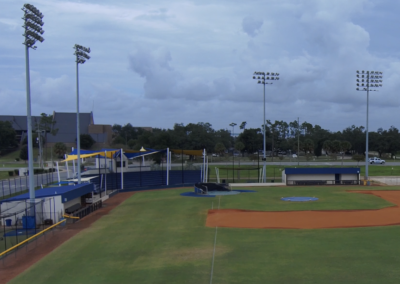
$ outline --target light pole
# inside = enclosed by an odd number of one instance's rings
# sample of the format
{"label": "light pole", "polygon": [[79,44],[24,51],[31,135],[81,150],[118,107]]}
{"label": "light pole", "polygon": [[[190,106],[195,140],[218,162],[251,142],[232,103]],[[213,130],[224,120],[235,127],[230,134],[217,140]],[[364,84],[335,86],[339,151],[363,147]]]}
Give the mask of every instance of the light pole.
{"label": "light pole", "polygon": [[265,85],[269,84],[273,84],[273,82],[269,82],[269,80],[276,81],[274,80],[279,80],[279,73],[261,72],[254,72],[254,74],[253,79],[254,79],[258,80],[258,84],[263,84],[263,97],[264,95],[263,108],[264,112],[263,119],[263,159],[262,157],[263,163],[263,177],[262,182],[266,182],[266,141],[265,125],[266,121],[265,116]]}
{"label": "light pole", "polygon": [[42,28],[44,22],[42,21],[43,15],[37,8],[30,4],[24,4],[22,9],[24,13],[24,17],[22,18],[24,21],[24,34],[25,40],[23,44],[25,45],[26,69],[26,81],[27,115],[27,129],[28,151],[28,161],[29,183],[29,194],[31,209],[31,215],[34,215],[35,194],[34,181],[33,158],[32,128],[31,113],[30,81],[29,58],[29,48],[36,49],[35,43],[38,41],[43,43],[44,39],[41,35],[45,32]]}
{"label": "light pole", "polygon": [[85,63],[86,60],[90,59],[90,56],[87,54],[90,53],[90,48],[87,48],[77,44],[75,44],[74,49],[75,49],[75,53],[74,54],[76,57],[76,96],[77,118],[77,164],[78,180],[78,184],[82,183],[81,182],[81,175],[80,154],[80,136],[79,109],[79,76],[78,65],[81,64]]}
{"label": "light pole", "polygon": [[[232,155],[233,157],[233,183],[234,181],[234,155],[235,147],[234,143],[233,142],[233,149]],[[232,124],[228,124],[232,127],[232,137],[233,141],[234,142],[234,126],[238,124],[234,123],[230,123]]]}
{"label": "light pole", "polygon": [[368,186],[368,182],[369,178],[368,171],[369,159],[368,155],[369,149],[369,136],[368,132],[369,112],[369,91],[378,91],[369,89],[374,88],[382,87],[382,72],[378,71],[363,71],[365,70],[359,71],[357,69],[357,77],[356,82],[357,80],[357,86],[356,91],[367,91],[367,97],[366,120],[366,142],[365,165],[365,173],[364,180]]}

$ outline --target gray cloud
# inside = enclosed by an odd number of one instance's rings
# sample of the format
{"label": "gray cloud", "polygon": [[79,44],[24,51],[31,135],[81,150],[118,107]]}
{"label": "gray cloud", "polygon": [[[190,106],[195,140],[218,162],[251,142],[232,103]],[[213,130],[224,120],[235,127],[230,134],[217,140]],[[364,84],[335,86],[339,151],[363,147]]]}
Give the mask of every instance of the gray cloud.
{"label": "gray cloud", "polygon": [[242,28],[245,33],[252,37],[254,37],[263,25],[263,21],[259,19],[256,19],[252,17],[248,16],[247,16],[243,19],[242,24]]}

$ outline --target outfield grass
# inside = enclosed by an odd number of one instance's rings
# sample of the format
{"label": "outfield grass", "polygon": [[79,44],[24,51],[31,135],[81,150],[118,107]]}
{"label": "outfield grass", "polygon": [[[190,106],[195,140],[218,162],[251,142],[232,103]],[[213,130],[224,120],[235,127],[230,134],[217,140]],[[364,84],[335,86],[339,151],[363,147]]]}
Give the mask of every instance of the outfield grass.
{"label": "outfield grass", "polygon": [[[145,192],[136,194],[91,226],[74,237],[10,283],[205,283],[209,283],[215,233],[216,229],[205,227],[207,210],[218,205],[218,198],[198,198],[182,197],[178,194],[191,189],[185,189]],[[400,247],[398,241],[400,226],[362,228],[294,230],[218,228],[213,283],[352,283],[398,283],[400,278],[398,266],[400,259]],[[338,209],[381,208],[390,204],[373,196],[344,192],[345,187],[280,187],[276,188],[257,188],[258,192],[220,197],[221,208],[259,208],[264,206],[266,210],[293,210],[299,209],[299,204],[278,201],[279,195],[318,196],[320,201],[302,204],[315,209]],[[399,187],[379,187],[386,190],[397,189]],[[366,187],[351,187],[362,191]]]}

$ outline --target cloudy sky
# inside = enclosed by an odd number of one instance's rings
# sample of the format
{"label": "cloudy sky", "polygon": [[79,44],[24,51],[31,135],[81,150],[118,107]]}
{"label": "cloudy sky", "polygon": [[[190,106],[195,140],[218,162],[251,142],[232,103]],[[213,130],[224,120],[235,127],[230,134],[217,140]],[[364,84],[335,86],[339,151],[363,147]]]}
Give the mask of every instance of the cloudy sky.
{"label": "cloudy sky", "polygon": [[[171,129],[175,123],[210,122],[214,129],[230,129],[229,123],[247,121],[247,127],[260,127],[263,122],[263,86],[252,79],[254,71],[280,72],[280,81],[266,87],[266,119],[276,120],[308,122],[333,131],[342,130],[350,125],[366,126],[366,92],[356,92],[356,70],[371,70],[384,72],[383,88],[370,93],[370,130],[375,131],[379,128],[400,127],[399,97],[400,85],[400,41],[398,37],[400,2],[388,0],[248,0],[196,0],[152,1],[106,0],[30,0],[44,15],[44,43],[37,43],[37,50],[30,50],[32,114],[76,111],[74,43],[92,48],[91,59],[79,67],[81,112],[93,111],[96,124],[127,124]],[[25,60],[23,41],[23,13],[21,9],[26,0],[0,0],[0,115],[26,115]]]}

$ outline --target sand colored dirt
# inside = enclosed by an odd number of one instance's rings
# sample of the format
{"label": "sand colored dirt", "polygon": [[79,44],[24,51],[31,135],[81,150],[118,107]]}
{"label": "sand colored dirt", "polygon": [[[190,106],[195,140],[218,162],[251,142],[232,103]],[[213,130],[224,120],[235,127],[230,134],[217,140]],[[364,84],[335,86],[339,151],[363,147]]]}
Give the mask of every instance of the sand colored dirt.
{"label": "sand colored dirt", "polygon": [[209,210],[205,226],[212,227],[257,228],[284,229],[308,229],[331,228],[365,227],[376,226],[400,225],[400,191],[352,191],[362,194],[372,194],[388,201],[394,204],[394,206],[382,209],[372,210],[353,210],[331,211],[278,211],[271,212],[259,211],[239,210],[231,209]]}

